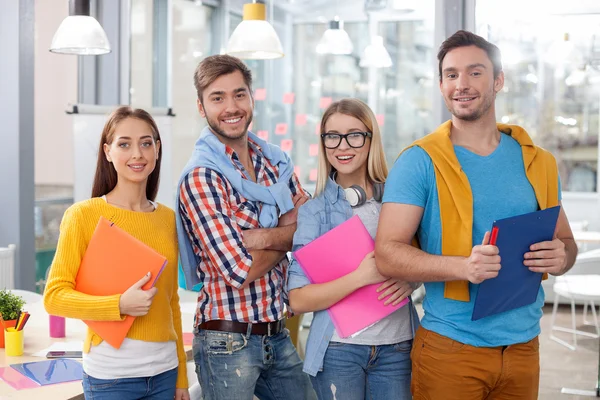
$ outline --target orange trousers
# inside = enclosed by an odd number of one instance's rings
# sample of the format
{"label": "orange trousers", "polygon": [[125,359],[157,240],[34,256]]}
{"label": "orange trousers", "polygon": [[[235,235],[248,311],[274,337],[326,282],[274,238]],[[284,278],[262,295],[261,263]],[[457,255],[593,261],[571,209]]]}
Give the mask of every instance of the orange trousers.
{"label": "orange trousers", "polygon": [[416,334],[411,352],[412,368],[411,391],[415,400],[537,400],[539,384],[539,342],[537,337],[526,343],[497,347],[476,347],[461,343],[420,327]]}

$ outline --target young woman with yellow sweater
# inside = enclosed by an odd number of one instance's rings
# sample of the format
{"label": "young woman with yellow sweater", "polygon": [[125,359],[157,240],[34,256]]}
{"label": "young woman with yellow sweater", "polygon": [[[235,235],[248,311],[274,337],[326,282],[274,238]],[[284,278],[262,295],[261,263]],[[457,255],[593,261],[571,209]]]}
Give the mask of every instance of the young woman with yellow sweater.
{"label": "young woman with yellow sweater", "polygon": [[[129,315],[137,317],[120,348],[116,350],[89,329],[84,345],[83,365],[84,369],[83,387],[86,399],[166,399],[189,400],[185,353],[183,349],[181,316],[177,291],[177,244],[174,210],[154,202],[158,189],[161,155],[161,140],[155,121],[145,110],[120,107],[111,114],[102,133],[91,199],[74,204],[66,211],[62,221],[56,254],[50,270],[44,296],[45,307],[49,314],[85,320],[118,321]],[[75,281],[81,261],[101,215],[167,258],[168,263],[153,288],[146,291],[140,288],[150,279],[150,275],[140,276],[140,280],[121,295],[103,296],[90,296],[75,290]]]}

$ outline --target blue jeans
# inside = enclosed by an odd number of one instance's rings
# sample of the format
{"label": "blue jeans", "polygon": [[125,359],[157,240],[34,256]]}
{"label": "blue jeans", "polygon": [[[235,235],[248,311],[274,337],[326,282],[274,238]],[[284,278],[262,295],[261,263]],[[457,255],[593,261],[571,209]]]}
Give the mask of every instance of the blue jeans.
{"label": "blue jeans", "polygon": [[135,400],[139,399],[150,400],[173,400],[175,395],[178,367],[152,377],[129,378],[115,379],[101,379],[95,378],[84,373],[83,376],[83,387],[86,400]]}
{"label": "blue jeans", "polygon": [[412,346],[412,339],[395,344],[376,346],[358,345],[335,342],[330,342],[326,352],[323,364],[323,370],[311,379],[319,400],[343,399],[348,400],[400,400],[411,399],[410,385],[411,379],[411,363],[410,354]]}
{"label": "blue jeans", "polygon": [[199,330],[194,336],[193,349],[197,376],[203,390],[205,400],[252,400],[254,395],[263,400],[316,400],[316,396],[308,376],[302,370],[302,363],[289,337],[289,331],[285,329],[281,332],[272,336],[252,335],[206,330]]}

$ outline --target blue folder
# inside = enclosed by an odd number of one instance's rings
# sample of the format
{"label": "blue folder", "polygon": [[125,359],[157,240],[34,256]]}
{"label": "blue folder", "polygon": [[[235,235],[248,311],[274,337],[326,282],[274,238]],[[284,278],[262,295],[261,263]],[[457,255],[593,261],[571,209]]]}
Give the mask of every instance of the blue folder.
{"label": "blue folder", "polygon": [[31,362],[19,364],[12,364],[11,367],[30,379],[42,386],[52,384],[74,381],[83,379],[83,369],[81,363],[70,359],[56,359],[37,362]]}
{"label": "blue folder", "polygon": [[553,238],[560,209],[560,205],[543,210],[495,221],[492,226],[498,228],[496,245],[499,249],[501,260],[501,268],[497,277],[483,281],[479,286],[475,301],[472,317],[473,321],[492,315],[518,308],[535,302],[541,284],[542,274],[530,271],[523,263],[525,253],[529,251],[531,245],[539,242],[552,240]]}

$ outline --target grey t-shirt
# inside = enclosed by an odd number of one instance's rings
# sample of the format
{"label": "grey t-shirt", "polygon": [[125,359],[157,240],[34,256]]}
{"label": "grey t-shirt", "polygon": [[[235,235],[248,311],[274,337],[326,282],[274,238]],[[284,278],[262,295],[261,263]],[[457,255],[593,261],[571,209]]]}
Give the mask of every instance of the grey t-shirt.
{"label": "grey t-shirt", "polygon": [[[412,330],[411,326],[409,305],[407,304],[395,312],[360,332],[353,337],[345,338],[341,338],[335,330],[331,341],[338,342],[362,345],[382,345],[393,344],[412,339]],[[381,206],[380,202],[370,199],[364,205],[353,208],[353,214],[358,215],[361,220],[372,237],[375,238]]]}

